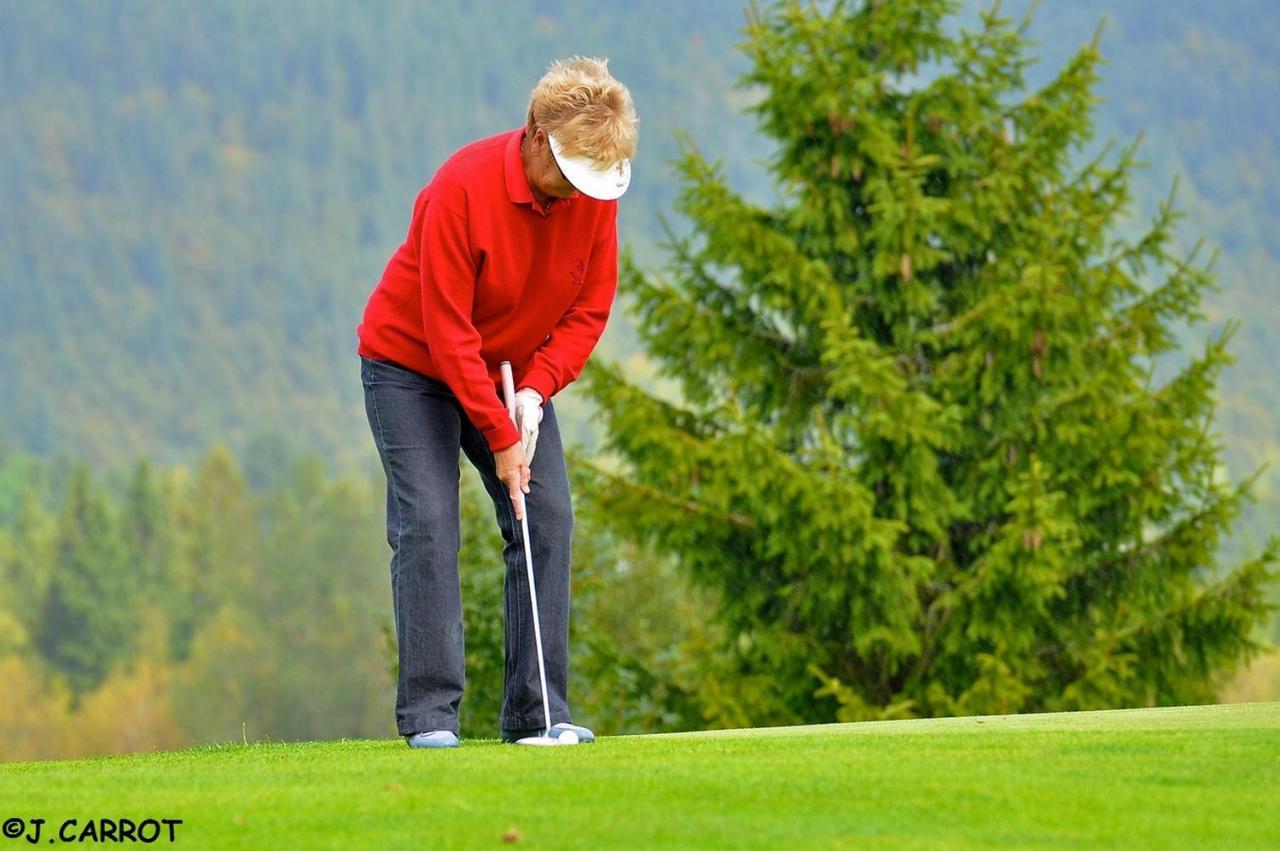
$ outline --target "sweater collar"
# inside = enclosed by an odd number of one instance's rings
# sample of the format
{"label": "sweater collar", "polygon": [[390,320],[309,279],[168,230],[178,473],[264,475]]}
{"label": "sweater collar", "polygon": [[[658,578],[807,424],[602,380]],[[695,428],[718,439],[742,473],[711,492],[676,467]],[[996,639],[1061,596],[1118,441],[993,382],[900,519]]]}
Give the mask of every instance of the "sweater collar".
{"label": "sweater collar", "polygon": [[521,150],[521,143],[525,134],[525,128],[521,127],[511,131],[507,141],[504,160],[504,175],[507,192],[511,203],[529,206],[536,211],[545,215],[549,214],[578,196],[578,192],[568,198],[556,198],[545,210],[536,202],[524,171]]}

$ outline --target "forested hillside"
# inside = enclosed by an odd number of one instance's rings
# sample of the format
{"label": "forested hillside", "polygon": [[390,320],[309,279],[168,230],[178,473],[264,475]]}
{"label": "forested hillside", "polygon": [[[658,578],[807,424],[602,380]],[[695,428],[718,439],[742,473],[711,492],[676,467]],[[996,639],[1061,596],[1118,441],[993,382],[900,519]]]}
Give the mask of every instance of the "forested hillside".
{"label": "forested hillside", "polygon": [[286,434],[303,445],[341,455],[365,448],[353,328],[389,254],[403,239],[413,198],[443,158],[459,144],[521,123],[530,88],[551,58],[572,53],[606,54],[616,75],[632,86],[643,118],[641,150],[622,225],[627,242],[644,244],[657,233],[656,216],[673,195],[663,162],[676,151],[672,131],[679,126],[749,167],[752,138],[732,87],[738,58],[731,48],[742,13],[727,4],[620,4],[606,16],[593,4],[432,3],[392,2],[365,5],[237,2],[202,4],[92,2],[59,4],[6,4],[0,9],[1,119],[8,129],[0,171],[0,424],[14,443],[37,451],[64,450],[100,463],[137,456],[174,460],[222,439],[239,452],[255,437]]}

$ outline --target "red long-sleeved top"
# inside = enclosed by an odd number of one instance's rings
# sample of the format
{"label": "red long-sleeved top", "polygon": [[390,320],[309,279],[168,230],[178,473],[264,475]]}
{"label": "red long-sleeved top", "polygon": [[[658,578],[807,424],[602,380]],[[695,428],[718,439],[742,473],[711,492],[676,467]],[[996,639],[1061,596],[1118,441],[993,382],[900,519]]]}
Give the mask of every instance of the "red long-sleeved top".
{"label": "red long-sleeved top", "polygon": [[500,397],[500,362],[511,361],[517,387],[530,387],[548,399],[577,378],[606,325],[617,286],[616,201],[602,202],[580,194],[554,201],[545,212],[535,200],[523,169],[520,149],[523,127],[466,145],[445,162],[417,196],[407,238],[390,259],[357,328],[359,354],[374,359],[389,360],[446,383],[494,452],[509,447],[520,439]]}

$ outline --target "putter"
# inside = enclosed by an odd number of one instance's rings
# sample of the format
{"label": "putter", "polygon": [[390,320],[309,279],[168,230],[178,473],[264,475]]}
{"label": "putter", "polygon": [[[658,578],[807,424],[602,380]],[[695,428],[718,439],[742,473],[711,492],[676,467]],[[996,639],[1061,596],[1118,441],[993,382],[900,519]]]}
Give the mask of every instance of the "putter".
{"label": "putter", "polygon": [[[531,606],[532,610],[542,702],[545,725],[543,735],[520,738],[516,743],[522,745],[545,746],[555,746],[561,743],[550,735],[551,726],[537,600],[532,560],[527,507],[522,490],[517,489],[521,512],[521,525]],[[504,361],[500,365],[504,397],[509,416],[515,422],[515,396],[513,375],[510,362]]]}

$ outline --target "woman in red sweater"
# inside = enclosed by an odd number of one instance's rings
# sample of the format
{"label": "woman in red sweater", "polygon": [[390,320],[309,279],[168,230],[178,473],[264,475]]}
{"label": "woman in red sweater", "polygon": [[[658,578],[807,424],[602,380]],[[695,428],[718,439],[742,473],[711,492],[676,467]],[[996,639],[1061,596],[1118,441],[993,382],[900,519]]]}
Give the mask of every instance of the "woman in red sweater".
{"label": "woman in red sweater", "polygon": [[[412,747],[457,747],[459,706],[464,688],[463,626],[458,574],[460,450],[478,470],[493,501],[504,541],[506,653],[500,732],[505,742],[542,732],[543,714],[516,495],[526,493],[553,735],[572,729],[584,743],[595,739],[590,729],[572,724],[567,699],[572,508],[560,437],[551,399],[579,374],[605,327],[617,284],[617,201],[629,183],[638,125],[630,94],[599,59],[576,58],[554,63],[532,92],[525,126],[468,144],[450,157],[417,196],[406,240],[391,257],[357,327],[366,412],[387,480],[387,536],[392,549],[391,584],[399,652],[399,676],[395,711],[398,730]],[[501,399],[499,363],[510,360],[517,383],[515,424]]]}

